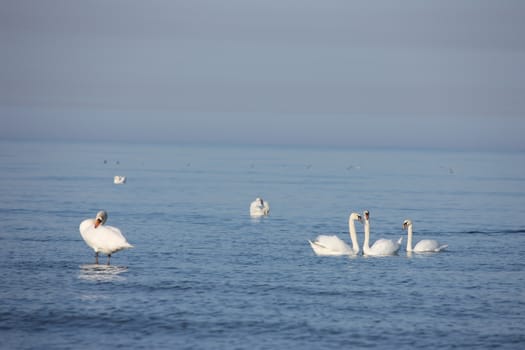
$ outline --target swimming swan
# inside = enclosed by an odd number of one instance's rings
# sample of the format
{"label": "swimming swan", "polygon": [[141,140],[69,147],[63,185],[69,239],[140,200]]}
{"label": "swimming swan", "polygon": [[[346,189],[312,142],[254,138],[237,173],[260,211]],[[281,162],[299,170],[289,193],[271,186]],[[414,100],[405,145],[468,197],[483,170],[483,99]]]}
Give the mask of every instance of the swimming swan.
{"label": "swimming swan", "polygon": [[117,175],[115,176],[114,177],[114,184],[125,184],[126,182],[126,176],[121,176]]}
{"label": "swimming swan", "polygon": [[375,242],[371,247],[369,246],[370,234],[369,211],[365,211],[364,214],[365,220],[364,225],[365,237],[363,247],[363,254],[370,256],[389,256],[397,254],[400,248],[402,240],[402,237],[396,242],[392,240],[384,239],[380,239]]}
{"label": "swimming swan", "polygon": [[412,249],[413,225],[411,220],[408,219],[403,222],[403,229],[407,229],[408,232],[407,245],[406,251],[409,252],[421,253],[430,252],[439,252],[447,248],[449,246],[446,244],[441,245],[435,240],[431,240],[427,239],[419,241]]}
{"label": "swimming swan", "polygon": [[107,265],[110,265],[110,258],[112,254],[121,250],[134,247],[127,242],[119,229],[111,226],[106,226],[104,225],[107,219],[107,213],[104,211],[97,212],[96,219],[87,219],[81,222],[79,228],[80,233],[87,245],[95,251],[96,264],[98,264],[98,256],[99,252],[107,255]]}
{"label": "swimming swan", "polygon": [[328,256],[351,255],[357,255],[359,252],[359,247],[356,234],[355,223],[356,220],[362,222],[362,217],[356,213],[352,213],[349,217],[348,221],[349,223],[349,228],[350,238],[352,242],[352,247],[350,247],[342,240],[338,237],[334,235],[329,236],[323,235],[318,236],[314,242],[308,240],[315,254],[319,256]]}
{"label": "swimming swan", "polygon": [[269,203],[261,198],[257,198],[252,202],[250,206],[250,214],[252,217],[256,217],[265,216],[269,215],[270,210]]}

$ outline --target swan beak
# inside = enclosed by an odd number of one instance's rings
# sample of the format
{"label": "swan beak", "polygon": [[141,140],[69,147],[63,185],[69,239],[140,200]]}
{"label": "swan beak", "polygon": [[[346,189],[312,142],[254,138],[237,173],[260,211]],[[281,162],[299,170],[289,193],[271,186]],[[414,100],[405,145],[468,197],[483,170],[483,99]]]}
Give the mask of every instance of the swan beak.
{"label": "swan beak", "polygon": [[100,225],[101,221],[100,219],[96,219],[94,226],[96,228]]}

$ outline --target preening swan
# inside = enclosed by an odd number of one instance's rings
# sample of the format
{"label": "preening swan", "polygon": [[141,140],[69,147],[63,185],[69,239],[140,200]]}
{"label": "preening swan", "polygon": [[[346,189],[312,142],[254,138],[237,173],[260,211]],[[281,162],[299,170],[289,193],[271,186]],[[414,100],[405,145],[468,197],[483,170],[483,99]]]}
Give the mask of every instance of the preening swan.
{"label": "preening swan", "polygon": [[435,240],[431,240],[427,239],[419,241],[413,249],[412,247],[413,229],[413,225],[411,220],[408,219],[403,222],[403,229],[407,229],[408,233],[407,242],[407,249],[406,247],[407,252],[423,253],[428,252],[440,252],[448,247],[447,243],[442,245]]}
{"label": "preening swan", "polygon": [[370,234],[369,211],[365,211],[364,214],[365,221],[364,224],[365,237],[363,247],[363,254],[370,256],[389,256],[397,254],[400,248],[402,240],[402,237],[396,242],[392,240],[384,239],[380,239],[375,242],[371,247],[369,246]]}
{"label": "preening swan", "polygon": [[250,215],[254,217],[266,216],[269,215],[270,210],[269,203],[261,198],[257,198],[252,202],[250,206]]}
{"label": "preening swan", "polygon": [[355,221],[357,220],[361,222],[363,217],[356,213],[351,213],[348,220],[350,238],[352,243],[352,247],[348,246],[345,242],[338,237],[334,235],[329,236],[323,235],[318,236],[315,241],[308,241],[316,255],[321,256],[357,255],[359,252],[359,246],[358,244],[355,226]]}
{"label": "preening swan", "polygon": [[98,256],[99,252],[108,255],[107,263],[109,266],[111,254],[112,254],[121,250],[134,247],[128,243],[118,228],[104,225],[107,219],[107,213],[104,211],[97,212],[96,219],[87,219],[81,222],[79,228],[80,233],[87,245],[95,251],[96,264],[98,264]]}
{"label": "preening swan", "polygon": [[118,176],[114,176],[114,184],[125,184],[126,182],[126,177],[124,176],[120,176],[116,175]]}

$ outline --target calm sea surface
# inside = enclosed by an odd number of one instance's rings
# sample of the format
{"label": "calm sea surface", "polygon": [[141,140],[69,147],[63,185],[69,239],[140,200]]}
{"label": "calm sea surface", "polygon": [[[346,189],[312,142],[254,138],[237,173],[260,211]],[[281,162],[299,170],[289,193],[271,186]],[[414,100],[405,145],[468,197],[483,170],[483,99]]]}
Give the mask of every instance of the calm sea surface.
{"label": "calm sea surface", "polygon": [[[525,345],[525,153],[487,153],[279,148],[251,148],[104,144],[0,142],[0,349],[98,349],[105,348],[150,349],[217,349],[484,348],[523,349]],[[398,256],[381,258],[315,257],[307,241],[321,234],[335,234],[348,242],[348,214],[370,209],[372,241],[382,237],[395,239],[407,233],[400,228],[407,217],[414,221],[414,240],[430,238],[449,244],[449,250],[439,254],[407,256],[404,247]],[[109,213],[108,224],[120,228],[134,248],[113,254],[111,266],[95,265],[93,253],[80,237],[78,226],[82,220],[93,216],[102,208]],[[252,220],[248,214],[249,203],[260,195],[271,204],[270,217]],[[127,175],[127,185],[113,185],[114,175]],[[358,237],[362,245],[363,225],[357,224]]]}

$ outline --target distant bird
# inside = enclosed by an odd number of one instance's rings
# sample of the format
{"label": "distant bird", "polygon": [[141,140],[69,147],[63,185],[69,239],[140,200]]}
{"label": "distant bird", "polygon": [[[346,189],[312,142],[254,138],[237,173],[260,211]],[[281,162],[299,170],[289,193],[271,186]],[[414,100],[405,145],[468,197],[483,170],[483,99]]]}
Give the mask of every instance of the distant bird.
{"label": "distant bird", "polygon": [[87,219],[81,222],[79,228],[80,233],[87,245],[95,251],[96,264],[98,264],[98,254],[102,253],[107,255],[107,265],[109,265],[111,256],[114,253],[124,249],[132,248],[133,246],[126,241],[126,239],[118,228],[104,225],[107,220],[107,215],[106,211],[99,211],[94,219]]}
{"label": "distant bird", "polygon": [[251,203],[250,208],[250,214],[252,217],[256,217],[265,216],[269,215],[270,210],[269,203],[265,201],[261,198],[257,198]]}
{"label": "distant bird", "polygon": [[118,176],[114,176],[114,184],[125,184],[126,182],[126,177],[124,176],[120,176],[116,175]]}
{"label": "distant bird", "polygon": [[445,169],[447,169],[449,174],[451,175],[455,174],[455,172],[454,168],[445,166],[440,166],[440,168]]}
{"label": "distant bird", "polygon": [[364,213],[364,218],[365,222],[364,225],[365,237],[363,247],[363,254],[370,256],[385,256],[396,255],[400,248],[402,241],[402,237],[397,241],[390,240],[386,239],[380,239],[375,242],[371,247],[369,246],[370,234],[369,212],[367,209]]}
{"label": "distant bird", "polygon": [[449,246],[446,244],[440,244],[435,240],[431,240],[427,239],[419,241],[412,249],[413,225],[411,220],[408,219],[403,222],[403,229],[407,229],[408,238],[407,239],[407,249],[406,247],[407,252],[423,253],[430,252],[439,252],[447,248]]}

